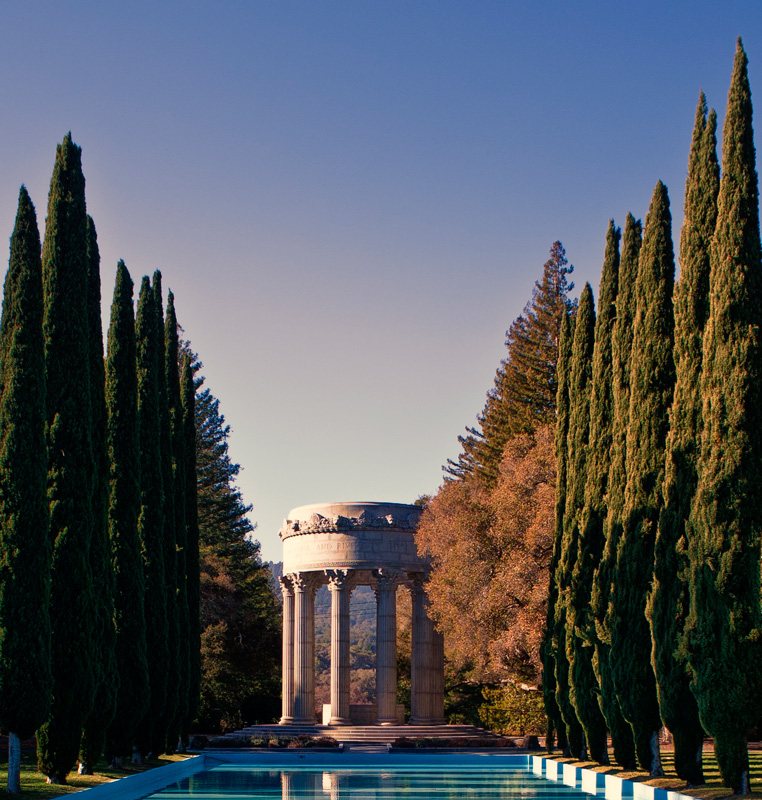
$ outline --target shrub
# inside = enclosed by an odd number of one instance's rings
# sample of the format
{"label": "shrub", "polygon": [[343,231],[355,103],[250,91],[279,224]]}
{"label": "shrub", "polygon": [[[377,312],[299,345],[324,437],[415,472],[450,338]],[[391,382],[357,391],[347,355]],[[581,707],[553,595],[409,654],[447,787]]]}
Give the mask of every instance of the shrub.
{"label": "shrub", "polygon": [[483,688],[485,702],[479,712],[482,723],[491,730],[505,734],[524,736],[530,734],[540,734],[545,731],[547,724],[542,691],[526,690],[515,684],[505,684],[497,688]]}

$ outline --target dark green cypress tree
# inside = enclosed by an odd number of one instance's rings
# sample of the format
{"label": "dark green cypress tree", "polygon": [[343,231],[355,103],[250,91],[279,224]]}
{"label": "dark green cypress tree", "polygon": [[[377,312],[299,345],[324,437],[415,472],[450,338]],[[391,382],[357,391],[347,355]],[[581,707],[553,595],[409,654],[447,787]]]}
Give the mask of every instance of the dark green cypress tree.
{"label": "dark green cypress tree", "polygon": [[671,233],[671,218],[666,187],[659,181],[656,185],[646,221],[635,290],[636,302],[630,377],[630,408],[627,438],[625,499],[622,535],[619,542],[610,608],[611,652],[610,657],[617,694],[623,714],[633,727],[639,764],[653,776],[662,775],[658,737],[661,726],[654,673],[651,664],[651,638],[645,607],[653,573],[655,539],[660,511],[663,505],[664,455],[669,424],[668,414],[674,390],[675,373],[673,358],[674,324],[672,300],[674,280],[674,257]]}
{"label": "dark green cypress tree", "polygon": [[168,742],[169,733],[177,717],[179,692],[179,675],[177,587],[177,566],[175,522],[174,482],[172,464],[172,436],[167,383],[165,330],[161,273],[154,271],[152,290],[156,312],[158,364],[157,377],[159,407],[161,464],[163,493],[163,530],[162,535],[167,627],[168,671],[164,712],[160,718],[154,721],[151,749],[154,755],[174,750],[177,741]]}
{"label": "dark green cypress tree", "polygon": [[159,330],[158,311],[148,277],[142,279],[136,318],[136,333],[141,504],[138,527],[144,561],[145,590],[144,599],[150,699],[148,710],[140,724],[136,736],[138,752],[143,757],[147,756],[154,741],[154,728],[160,726],[166,707],[167,685],[169,665],[167,610],[167,596],[164,565],[164,497],[161,440],[161,420],[159,392],[160,347],[157,339]]}
{"label": "dark green cypress tree", "polygon": [[[189,638],[189,708],[186,724],[190,725],[198,713],[200,700],[201,668],[200,589],[198,504],[197,489],[196,460],[195,383],[191,361],[186,355],[183,361],[181,383],[184,441],[186,490],[185,494],[186,544],[186,582],[190,633]],[[183,730],[183,737],[187,738],[188,730]]]}
{"label": "dark green cypress tree", "polygon": [[101,310],[100,258],[95,227],[92,218],[88,216],[88,278],[87,291],[88,325],[90,344],[90,388],[92,419],[92,438],[94,465],[92,506],[94,523],[90,554],[90,564],[95,588],[94,631],[92,646],[96,680],[96,691],[93,709],[85,724],[80,751],[80,774],[93,774],[93,768],[103,753],[107,731],[115,712],[118,687],[118,672],[115,653],[114,576],[108,529],[108,459],[106,447],[106,424],[105,375]]}
{"label": "dark green cypress tree", "polygon": [[584,504],[580,516],[578,553],[571,579],[570,598],[570,643],[575,654],[570,656],[572,693],[579,716],[585,730],[591,757],[600,763],[608,763],[607,723],[602,714],[599,687],[593,665],[597,637],[590,606],[594,573],[603,553],[604,537],[605,500],[610,462],[613,414],[612,335],[616,317],[616,301],[620,261],[619,246],[621,234],[612,219],[608,227],[604,260],[600,285],[599,312],[596,320],[590,395],[590,431],[584,479]]}
{"label": "dark green cypress tree", "polygon": [[190,637],[187,590],[186,559],[187,540],[186,529],[186,502],[185,451],[182,398],[180,384],[180,354],[178,328],[173,294],[170,290],[168,294],[164,335],[165,339],[165,367],[171,428],[172,452],[172,476],[174,496],[176,555],[178,638],[177,650],[179,663],[178,684],[178,708],[169,735],[169,744],[176,743],[191,721],[187,719],[189,711]]}
{"label": "dark green cypress tree", "polygon": [[[570,483],[569,438],[571,434],[571,412],[573,404],[573,358],[579,322],[577,317],[575,324],[568,361],[565,366],[563,379],[567,382],[566,389],[558,391],[559,400],[563,400],[565,407],[559,409],[556,434],[556,450],[558,474],[562,476],[557,486],[556,503],[556,528],[557,556],[553,579],[555,595],[554,614],[552,622],[552,648],[554,663],[555,699],[563,721],[569,753],[576,758],[583,758],[585,748],[584,733],[577,717],[569,695],[569,665],[566,648],[566,606],[568,582],[567,567],[569,560],[565,551],[564,520]],[[558,488],[562,483],[563,489]]]}
{"label": "dark green cypress tree", "polygon": [[130,755],[138,726],[148,709],[150,694],[146,645],[146,625],[144,605],[145,582],[138,525],[141,504],[135,323],[133,307],[133,282],[123,261],[117,267],[108,338],[106,369],[107,437],[109,460],[109,492],[108,523],[115,576],[116,655],[119,672],[119,690],[114,718],[108,732],[106,750],[107,757],[115,767],[121,766],[121,758]]}
{"label": "dark green cypress tree", "polygon": [[0,727],[9,734],[8,792],[20,792],[20,738],[28,738],[49,716],[52,683],[51,660],[51,634],[49,610],[51,550],[46,490],[47,456],[44,433],[45,417],[45,382],[42,326],[43,300],[40,242],[35,210],[26,190],[22,185],[11,247],[9,268],[5,278],[0,337],[0,373],[3,382],[0,397],[0,590]]}
{"label": "dark green cypress tree", "polygon": [[[557,624],[563,614],[565,654],[569,669],[565,676],[556,675],[558,687],[565,685],[569,704],[585,735],[585,743],[590,747],[588,731],[593,735],[594,758],[606,751],[606,732],[599,709],[593,695],[594,708],[586,703],[581,691],[577,693],[573,682],[574,658],[583,658],[574,647],[574,610],[572,606],[572,582],[579,555],[579,526],[584,499],[590,418],[590,398],[595,321],[594,299],[590,285],[586,284],[581,296],[576,321],[569,380],[569,426],[567,438],[566,484],[562,545],[556,581],[559,589],[559,598],[557,606]],[[561,705],[562,713],[569,724],[570,711]],[[586,718],[581,717],[580,709],[588,714]],[[578,663],[578,679],[582,668]]]}
{"label": "dark green cypress tree", "polygon": [[48,467],[48,498],[50,506],[50,533],[53,544],[50,609],[52,629],[53,696],[50,719],[37,731],[38,767],[50,782],[64,783],[78,756],[83,725],[93,706],[95,685],[92,644],[94,595],[89,560],[93,526],[92,497],[93,456],[87,294],[88,266],[85,182],[81,167],[81,151],[67,135],[58,148],[49,197],[47,221],[42,254],[43,275]]}
{"label": "dark green cypress tree", "polygon": [[569,383],[573,336],[574,318],[567,313],[562,319],[557,367],[557,385],[555,446],[557,462],[555,522],[554,541],[549,570],[549,581],[546,624],[542,646],[544,704],[548,720],[546,746],[550,753],[555,733],[558,745],[567,755],[568,745],[565,725],[556,698],[556,680],[555,676],[556,662],[554,639],[556,607],[558,603],[558,587],[556,583],[556,575],[560,561],[563,535],[563,517],[565,506],[567,471],[567,440],[569,425]]}
{"label": "dark green cypress tree", "polygon": [[607,483],[606,512],[603,529],[605,542],[602,559],[594,574],[591,598],[591,609],[595,622],[596,638],[593,665],[600,688],[600,704],[611,735],[615,760],[625,769],[635,768],[635,747],[632,730],[622,715],[613,679],[610,661],[611,634],[607,624],[607,618],[616,564],[616,553],[621,536],[626,476],[625,465],[627,432],[630,401],[630,365],[635,307],[635,285],[642,242],[641,223],[628,214],[625,226],[620,263],[616,304],[616,316],[612,336],[612,380],[613,414],[611,438],[611,458]]}
{"label": "dark green cypress tree", "polygon": [[688,626],[689,661],[702,724],[714,738],[715,750],[725,784],[738,794],[750,791],[746,733],[759,719],[762,702],[762,611],[760,601],[760,523],[762,504],[759,488],[762,477],[762,358],[760,335],[762,324],[762,272],[759,223],[759,202],[752,124],[752,108],[745,53],[739,38],[723,132],[723,167],[719,193],[717,221],[710,257],[710,310],[703,341],[701,393],[703,400],[703,427],[697,492],[691,513],[691,605]]}
{"label": "dark green cypress tree", "polygon": [[685,212],[680,245],[681,275],[675,289],[675,347],[676,377],[675,394],[670,413],[670,430],[667,440],[664,499],[655,546],[653,587],[649,597],[647,613],[651,626],[653,649],[652,659],[656,678],[661,717],[674,739],[676,773],[691,785],[703,784],[702,755],[704,732],[699,717],[698,706],[690,689],[685,659],[677,656],[689,608],[689,573],[686,525],[698,480],[697,465],[702,424],[700,386],[703,334],[709,311],[708,297],[710,246],[716,222],[719,169],[716,152],[716,116],[713,111],[708,118],[705,96],[701,93],[696,113],[686,186]]}

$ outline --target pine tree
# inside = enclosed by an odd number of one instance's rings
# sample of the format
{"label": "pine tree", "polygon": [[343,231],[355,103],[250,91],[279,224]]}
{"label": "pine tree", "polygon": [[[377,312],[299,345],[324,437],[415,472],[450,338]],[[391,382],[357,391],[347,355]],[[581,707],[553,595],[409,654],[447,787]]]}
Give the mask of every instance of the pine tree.
{"label": "pine tree", "polygon": [[555,528],[553,550],[549,567],[549,580],[546,625],[542,647],[543,677],[543,689],[545,708],[548,719],[547,748],[550,753],[554,731],[557,735],[558,745],[567,755],[568,743],[565,724],[556,697],[556,648],[554,644],[555,618],[559,595],[556,577],[561,555],[567,476],[567,439],[569,427],[569,384],[574,326],[574,317],[566,313],[562,319],[557,368],[557,387],[555,445],[557,464]]}
{"label": "pine tree", "polygon": [[158,270],[154,272],[152,288],[157,328],[155,334],[158,359],[157,372],[158,403],[160,434],[160,449],[163,495],[162,532],[167,637],[168,667],[164,712],[161,717],[154,720],[151,750],[154,755],[174,750],[176,740],[168,744],[168,737],[177,716],[179,693],[179,675],[177,587],[177,567],[175,521],[174,485],[172,465],[172,436],[167,383],[165,330],[161,274]]}
{"label": "pine tree", "polygon": [[47,456],[44,433],[45,415],[44,345],[42,332],[43,300],[40,242],[35,210],[26,190],[22,185],[13,235],[9,267],[5,280],[0,335],[0,373],[3,382],[0,397],[0,597],[0,727],[9,734],[8,792],[20,792],[20,739],[29,737],[48,718],[52,686],[51,657],[51,633],[49,611],[51,551],[46,490]]}
{"label": "pine tree", "polygon": [[[586,284],[581,297],[576,320],[569,376],[569,421],[567,438],[565,504],[562,521],[563,531],[560,556],[556,574],[556,584],[559,592],[556,608],[556,630],[560,649],[564,646],[565,652],[556,656],[557,699],[567,726],[572,756],[583,758],[587,729],[577,710],[585,701],[576,697],[571,680],[572,659],[575,653],[571,640],[573,619],[570,607],[570,591],[572,576],[578,554],[579,515],[584,501],[585,461],[589,437],[591,364],[594,339],[595,315],[593,295],[590,285]],[[585,733],[584,739],[577,733],[576,737],[582,744],[578,755],[575,751],[579,746],[572,731],[579,725]],[[586,720],[597,735],[592,715]]]}
{"label": "pine tree", "polygon": [[616,316],[612,336],[612,367],[613,411],[610,464],[607,484],[606,515],[603,528],[605,541],[602,559],[594,574],[591,598],[591,609],[595,622],[596,638],[593,665],[600,688],[600,704],[611,735],[615,759],[623,768],[632,769],[635,765],[635,747],[631,728],[622,715],[613,679],[610,661],[611,637],[606,618],[609,607],[618,545],[621,535],[626,475],[625,469],[626,443],[630,401],[630,366],[635,308],[635,285],[642,242],[641,223],[628,213],[625,228],[620,263],[616,304]]}
{"label": "pine tree", "polygon": [[167,682],[169,667],[167,600],[164,565],[164,505],[159,388],[160,349],[157,340],[159,328],[155,299],[147,275],[142,281],[136,318],[136,333],[141,504],[138,526],[143,556],[145,583],[145,617],[150,699],[148,710],[139,726],[136,737],[138,751],[141,756],[146,757],[154,741],[154,728],[159,725],[166,708]]}
{"label": "pine tree", "polygon": [[702,724],[714,738],[715,750],[725,784],[740,794],[749,792],[749,772],[746,734],[759,717],[762,702],[762,609],[760,601],[760,520],[762,513],[759,487],[762,476],[762,353],[759,348],[762,322],[762,272],[759,223],[759,203],[752,124],[752,109],[745,51],[738,40],[723,133],[723,166],[719,192],[717,221],[710,257],[710,309],[703,340],[701,394],[703,401],[703,426],[697,492],[691,512],[691,603],[688,626],[689,661]]}
{"label": "pine tree", "polygon": [[622,534],[618,547],[610,610],[611,650],[610,657],[616,690],[624,716],[633,727],[639,763],[654,776],[663,774],[659,753],[658,732],[661,726],[654,673],[651,664],[651,637],[645,610],[647,595],[653,574],[654,546],[659,515],[663,504],[664,454],[669,426],[668,413],[673,394],[675,375],[673,357],[674,324],[672,301],[674,278],[674,261],[669,203],[666,187],[659,181],[654,191],[646,222],[635,290],[636,303],[630,375],[630,408],[627,435],[625,499]]}
{"label": "pine tree", "polygon": [[536,282],[532,299],[506,333],[508,355],[497,370],[494,388],[490,391],[484,410],[479,417],[480,431],[469,429],[468,436],[459,438],[464,452],[456,463],[451,462],[443,469],[453,478],[461,478],[473,472],[488,489],[494,487],[498,474],[498,468],[506,441],[513,436],[534,431],[541,425],[554,424],[557,387],[556,367],[562,317],[574,307],[566,294],[575,286],[566,279],[573,269],[566,260],[564,247],[557,241],[551,246],[551,258],[544,264],[542,281]]}
{"label": "pine tree", "polygon": [[144,607],[145,582],[138,526],[140,510],[140,468],[138,422],[136,344],[133,305],[133,283],[124,262],[120,261],[117,270],[108,337],[106,369],[107,439],[109,458],[109,490],[108,524],[115,575],[116,656],[119,672],[119,690],[114,718],[108,732],[106,749],[107,757],[115,767],[121,766],[121,757],[130,755],[138,726],[148,709],[150,691],[146,645],[146,623]]}
{"label": "pine tree", "polygon": [[607,724],[602,714],[599,688],[593,665],[596,639],[595,627],[590,608],[594,572],[603,554],[604,536],[605,500],[610,462],[613,413],[612,336],[616,315],[616,302],[620,261],[619,246],[621,234],[612,219],[608,226],[605,254],[600,285],[599,310],[595,328],[590,395],[590,430],[585,472],[579,479],[584,482],[584,505],[580,513],[578,553],[571,578],[569,609],[569,634],[572,694],[577,711],[586,733],[591,757],[600,763],[608,763]]}
{"label": "pine tree", "polygon": [[43,330],[45,345],[46,398],[48,465],[48,498],[50,506],[50,534],[53,546],[50,607],[52,630],[53,697],[50,720],[37,731],[38,767],[50,782],[64,783],[78,756],[82,728],[92,708],[95,685],[92,649],[94,596],[89,561],[93,525],[92,498],[93,465],[87,294],[88,263],[85,182],[81,167],[81,151],[68,134],[58,148],[49,197],[47,221],[42,255],[44,304]]}
{"label": "pine tree", "polygon": [[675,750],[675,769],[679,777],[694,785],[703,784],[702,755],[704,733],[699,717],[697,704],[689,686],[689,677],[684,659],[676,658],[689,608],[686,524],[698,479],[697,466],[701,427],[701,407],[700,386],[703,333],[709,310],[708,294],[710,245],[716,221],[719,172],[716,151],[716,116],[713,111],[708,118],[705,96],[701,93],[696,113],[686,186],[685,212],[680,245],[681,277],[675,288],[675,342],[676,382],[667,441],[664,500],[655,546],[653,587],[649,597],[647,613],[651,626],[653,649],[652,659],[656,677],[661,719],[673,735]]}
{"label": "pine tree", "polygon": [[[186,488],[185,497],[186,505],[185,512],[187,541],[186,550],[186,583],[190,632],[189,641],[190,658],[189,665],[189,706],[187,725],[196,718],[199,709],[201,677],[200,607],[199,536],[196,458],[196,430],[195,385],[193,371],[190,358],[186,356],[183,361],[181,382],[182,399]],[[187,738],[188,731],[184,730],[183,737]]]}
{"label": "pine tree", "polygon": [[188,720],[189,708],[190,645],[190,622],[188,612],[186,554],[187,547],[186,520],[186,499],[185,452],[182,399],[180,384],[180,356],[178,330],[173,293],[168,291],[165,330],[165,366],[171,427],[172,449],[172,474],[174,498],[177,582],[178,642],[177,648],[179,661],[178,690],[178,710],[169,733],[169,744],[177,742],[182,732],[193,720]]}
{"label": "pine tree", "polygon": [[103,753],[107,730],[115,714],[118,677],[115,650],[116,632],[114,618],[114,577],[107,519],[108,497],[108,460],[106,446],[106,421],[105,380],[101,310],[100,258],[95,227],[92,218],[88,216],[88,272],[87,295],[88,325],[90,344],[90,388],[92,419],[92,438],[94,465],[92,506],[94,523],[90,554],[90,563],[94,584],[97,588],[95,595],[94,633],[92,645],[96,684],[95,699],[92,712],[86,721],[83,733],[80,756],[80,774],[93,774],[93,768]]}

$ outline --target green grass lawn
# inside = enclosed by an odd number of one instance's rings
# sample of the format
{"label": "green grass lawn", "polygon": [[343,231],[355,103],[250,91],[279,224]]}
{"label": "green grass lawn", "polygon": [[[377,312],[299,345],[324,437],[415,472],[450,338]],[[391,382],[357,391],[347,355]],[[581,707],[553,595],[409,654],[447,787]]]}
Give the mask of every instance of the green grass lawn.
{"label": "green grass lawn", "polygon": [[[729,789],[723,785],[715,756],[712,747],[705,746],[703,757],[705,786],[688,789],[683,781],[678,779],[674,771],[674,760],[672,752],[662,749],[662,761],[665,774],[665,778],[650,778],[646,772],[638,770],[634,771],[626,771],[616,765],[613,760],[613,751],[609,751],[612,767],[603,767],[594,762],[578,762],[571,759],[555,759],[572,763],[602,772],[613,774],[626,779],[650,784],[658,787],[683,793],[704,800],[716,800],[733,796]],[[747,797],[762,800],[762,751],[749,751],[751,792]]]}
{"label": "green grass lawn", "polygon": [[[31,752],[23,752],[21,764],[21,795],[26,800],[47,800],[95,786],[102,783],[168,764],[186,758],[182,755],[164,756],[149,761],[145,766],[135,767],[128,763],[123,770],[111,770],[103,760],[97,764],[95,774],[91,776],[80,776],[76,772],[69,773],[67,786],[47,785],[45,777],[36,770],[36,755]],[[7,752],[4,752],[0,764],[0,800],[7,800],[20,796],[8,794],[6,790],[7,782]]]}

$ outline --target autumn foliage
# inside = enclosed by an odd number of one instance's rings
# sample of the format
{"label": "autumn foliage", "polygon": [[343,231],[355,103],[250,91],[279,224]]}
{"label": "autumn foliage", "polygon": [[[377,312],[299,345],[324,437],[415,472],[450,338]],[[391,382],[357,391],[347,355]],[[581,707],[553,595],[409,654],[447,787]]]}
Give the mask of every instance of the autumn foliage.
{"label": "autumn foliage", "polygon": [[512,679],[537,686],[541,678],[540,647],[545,619],[554,518],[556,464],[552,429],[544,425],[533,434],[525,434],[510,440],[505,447],[496,486],[490,490],[474,479],[446,483],[426,507],[416,535],[419,551],[433,558],[434,568],[428,587],[433,616],[446,638],[450,660],[480,680]]}

